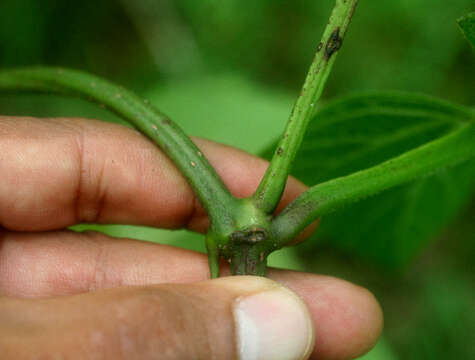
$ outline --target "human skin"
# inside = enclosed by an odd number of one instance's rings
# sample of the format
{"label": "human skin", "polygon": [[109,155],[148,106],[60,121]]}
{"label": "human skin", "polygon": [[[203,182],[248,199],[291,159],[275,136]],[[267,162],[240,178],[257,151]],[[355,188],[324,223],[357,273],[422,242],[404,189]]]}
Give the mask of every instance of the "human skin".
{"label": "human skin", "polygon": [[[0,347],[3,359],[28,359],[38,355],[47,357],[60,354],[63,358],[144,359],[236,358],[236,328],[230,308],[241,297],[284,286],[295,292],[305,303],[317,336],[310,359],[351,359],[367,351],[376,341],[382,330],[382,312],[373,295],[365,289],[342,280],[327,276],[270,269],[269,278],[277,282],[253,277],[210,279],[205,255],[177,248],[125,239],[114,239],[98,233],[76,233],[65,230],[68,226],[83,222],[137,224],[165,228],[186,228],[206,233],[208,220],[186,181],[168,158],[153,144],[137,132],[122,126],[86,119],[38,119],[0,116],[0,325]],[[201,139],[194,140],[235,196],[252,196],[267,166],[266,162],[234,148]],[[290,177],[279,210],[306,189],[304,185]],[[302,234],[301,239],[313,232],[316,227],[315,223]],[[223,266],[223,274],[230,273]]]}

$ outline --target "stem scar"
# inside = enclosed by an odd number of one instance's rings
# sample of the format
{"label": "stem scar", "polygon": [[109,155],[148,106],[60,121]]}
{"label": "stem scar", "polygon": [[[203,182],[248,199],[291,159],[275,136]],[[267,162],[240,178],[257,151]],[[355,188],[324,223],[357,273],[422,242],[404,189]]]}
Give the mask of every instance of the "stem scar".
{"label": "stem scar", "polygon": [[343,40],[339,35],[340,31],[340,27],[337,27],[332,33],[329,38],[327,44],[325,48],[324,58],[328,61],[334,53],[338,51],[341,48]]}
{"label": "stem scar", "polygon": [[264,254],[265,256],[264,252],[261,252],[259,255],[260,260],[261,262],[264,261]]}

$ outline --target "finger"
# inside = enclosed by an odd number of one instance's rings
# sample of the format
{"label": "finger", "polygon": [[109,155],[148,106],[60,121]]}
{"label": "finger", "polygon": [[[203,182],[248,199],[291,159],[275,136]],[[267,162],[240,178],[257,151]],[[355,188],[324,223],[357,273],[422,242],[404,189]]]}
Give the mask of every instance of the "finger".
{"label": "finger", "polygon": [[[63,232],[35,234],[5,233],[0,243],[0,295],[34,297],[74,294],[98,289],[132,285],[141,285],[163,283],[185,283],[205,280],[210,276],[205,255],[177,248],[125,239],[112,239],[97,233],[79,233]],[[286,271],[270,270],[269,277],[284,284],[300,295],[309,307],[315,324],[317,335],[313,358],[344,359],[352,358],[362,354],[373,346],[380,334],[382,326],[382,317],[381,310],[373,295],[366,290],[345,281],[325,276]]]}
{"label": "finger", "polygon": [[299,297],[289,290],[268,279],[253,277],[232,277],[192,284],[173,284],[144,287],[132,287],[98,292],[75,296],[32,301],[4,299],[0,301],[0,334],[0,344],[3,359],[29,359],[33,353],[36,358],[166,359],[277,359],[306,359],[313,347],[314,333],[308,310]]}
{"label": "finger", "polygon": [[[169,228],[187,227],[204,232],[208,223],[207,218],[186,181],[168,158],[151,142],[136,131],[119,125],[83,119],[45,119],[0,117],[0,171],[2,178],[0,185],[0,225],[10,230],[23,231],[34,231],[58,229],[82,222],[138,224]],[[194,139],[234,195],[241,197],[250,196],[254,191],[267,166],[267,162],[237,149],[200,139]],[[281,208],[306,189],[304,185],[294,179],[290,179],[282,201]]]}

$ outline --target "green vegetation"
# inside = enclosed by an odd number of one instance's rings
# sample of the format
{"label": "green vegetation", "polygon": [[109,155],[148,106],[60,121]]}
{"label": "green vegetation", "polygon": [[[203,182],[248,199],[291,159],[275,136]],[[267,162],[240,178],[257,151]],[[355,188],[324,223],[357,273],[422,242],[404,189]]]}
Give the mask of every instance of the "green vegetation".
{"label": "green vegetation", "polygon": [[[309,185],[318,184],[277,217],[269,229],[282,239],[279,248],[314,218],[325,214],[315,237],[299,247],[287,249],[270,257],[270,264],[338,275],[370,287],[380,298],[386,313],[386,337],[369,358],[389,359],[398,358],[473,358],[469,335],[474,333],[470,302],[475,275],[471,267],[475,232],[471,202],[475,188],[475,163],[473,159],[475,142],[473,99],[475,70],[472,51],[457,28],[455,20],[471,9],[469,0],[399,2],[383,1],[371,5],[361,2],[323,96],[341,98],[323,105],[316,104],[328,74],[320,78],[303,104],[304,112],[315,106],[298,130],[286,129],[297,137],[293,145],[276,145],[276,136],[281,132],[305,70],[310,61],[331,2],[296,1],[292,2],[255,1],[245,9],[239,1],[213,2],[198,6],[197,2],[183,0],[149,13],[168,14],[158,33],[170,34],[155,43],[154,29],[140,11],[141,1],[120,8],[106,0],[91,13],[89,4],[66,7],[58,2],[6,1],[0,5],[0,12],[12,15],[0,27],[2,68],[40,63],[80,68],[109,77],[138,91],[190,133],[220,140],[274,159],[269,171],[281,170],[280,179],[289,172]],[[63,98],[1,96],[2,113],[36,115],[77,115],[119,121],[101,110]],[[192,242],[197,235],[129,227],[84,225],[112,234],[164,242],[174,237],[188,248],[203,250],[202,244]],[[271,195],[267,198],[256,196],[258,208],[271,213],[284,185],[265,181],[258,190]],[[33,74],[1,72],[0,87],[8,88],[48,74],[42,70]],[[120,111],[126,91],[112,89],[109,98],[97,99],[130,120],[127,107]],[[178,166],[192,182],[195,164],[207,169],[207,162],[189,152]],[[473,44],[473,12],[457,20],[465,36]],[[216,189],[222,187],[211,171],[203,182]],[[199,197],[209,212],[205,186],[195,185],[195,190],[204,194]],[[57,16],[63,11],[71,13],[69,25]],[[313,66],[327,62],[322,51]],[[279,152],[291,149],[283,165]],[[247,138],[228,134],[247,133],[251,127],[253,133]],[[291,162],[301,141],[301,148],[290,171]],[[322,38],[329,40],[335,29],[329,29]],[[373,92],[347,96],[352,90]],[[224,188],[223,203],[232,202]],[[30,6],[30,16],[24,16],[23,6]],[[380,92],[387,87],[405,92]],[[90,78],[76,90],[90,86]],[[265,247],[252,256],[273,250]],[[93,14],[87,21],[80,14]],[[56,81],[49,90],[58,91]],[[249,205],[239,201],[235,208]],[[163,119],[156,112],[150,118]],[[235,268],[237,273],[250,270]]]}

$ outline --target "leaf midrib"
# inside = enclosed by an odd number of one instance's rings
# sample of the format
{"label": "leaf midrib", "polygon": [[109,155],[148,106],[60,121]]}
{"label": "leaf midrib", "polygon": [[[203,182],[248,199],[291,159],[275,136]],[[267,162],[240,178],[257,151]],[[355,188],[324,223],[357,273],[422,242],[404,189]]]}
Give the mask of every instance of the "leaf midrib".
{"label": "leaf midrib", "polygon": [[[378,147],[387,146],[410,137],[424,132],[428,130],[433,129],[447,122],[448,121],[442,119],[438,121],[433,121],[427,124],[421,124],[415,125],[409,128],[405,128],[397,132],[388,134],[388,135],[374,139],[374,138],[366,143],[366,146],[359,150],[351,152],[350,155],[345,158],[338,161],[327,162],[322,165],[328,169],[337,168],[350,161],[362,156],[371,151],[375,151]],[[298,169],[303,171],[314,167],[314,164],[309,165],[299,166]],[[319,148],[319,143],[312,147],[305,147],[306,150],[314,150]],[[335,146],[341,146],[345,142],[335,143]]]}
{"label": "leaf midrib", "polygon": [[[311,136],[315,133],[320,133],[320,131],[326,127],[346,121],[351,121],[356,118],[360,118],[364,116],[378,115],[385,116],[395,116],[415,118],[420,117],[429,118],[428,122],[435,118],[442,119],[446,119],[446,122],[462,124],[470,120],[470,113],[465,113],[466,116],[448,117],[450,115],[439,112],[434,114],[434,111],[393,108],[385,107],[387,108],[376,107],[372,109],[364,108],[357,110],[353,110],[351,115],[349,115],[343,111],[338,115],[333,114],[331,118],[324,121],[318,121],[318,118],[324,117],[325,113],[324,112],[317,114],[307,131],[306,136]],[[463,113],[458,114],[462,115]]]}

